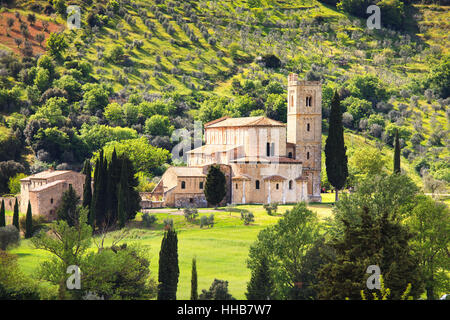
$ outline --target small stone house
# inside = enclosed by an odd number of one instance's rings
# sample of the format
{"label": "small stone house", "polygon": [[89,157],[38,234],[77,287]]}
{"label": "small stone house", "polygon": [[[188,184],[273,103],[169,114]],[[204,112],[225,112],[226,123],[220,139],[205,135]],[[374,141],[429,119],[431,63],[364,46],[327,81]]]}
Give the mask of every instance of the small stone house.
{"label": "small stone house", "polygon": [[50,169],[27,177],[20,180],[21,184],[20,205],[20,212],[25,213],[27,210],[28,203],[30,200],[33,215],[42,215],[51,218],[55,218],[56,210],[60,203],[64,192],[71,186],[77,194],[81,198],[83,194],[83,187],[85,178],[84,174],[68,170],[54,170]]}

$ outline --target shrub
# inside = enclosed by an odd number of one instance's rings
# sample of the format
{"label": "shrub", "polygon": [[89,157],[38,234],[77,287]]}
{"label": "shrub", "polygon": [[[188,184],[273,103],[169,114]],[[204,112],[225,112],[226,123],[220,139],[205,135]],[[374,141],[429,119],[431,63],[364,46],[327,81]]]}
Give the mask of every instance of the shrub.
{"label": "shrub", "polygon": [[278,203],[272,203],[270,204],[264,204],[263,206],[266,211],[268,215],[272,215],[276,214],[278,206]]}
{"label": "shrub", "polygon": [[200,219],[200,228],[204,227],[202,226],[207,226],[207,220],[208,220],[207,216],[201,216]]}
{"label": "shrub", "polygon": [[151,225],[157,221],[157,219],[155,215],[149,215],[148,213],[144,213],[142,217],[142,220],[145,227],[151,227]]}
{"label": "shrub", "polygon": [[20,234],[18,229],[12,225],[8,225],[4,227],[0,227],[0,249],[5,250],[10,247],[13,246],[17,246],[20,242]]}
{"label": "shrub", "polygon": [[201,216],[200,221],[200,226],[201,228],[205,226],[209,227],[213,227],[214,225],[214,216],[212,213],[208,218],[205,214],[205,216]]}
{"label": "shrub", "polygon": [[245,212],[241,211],[241,220],[243,220],[245,225],[249,225],[252,222],[254,222],[254,217],[253,213],[249,212]]}
{"label": "shrub", "polygon": [[236,300],[232,296],[228,291],[228,281],[227,281],[215,279],[214,280],[211,286],[208,290],[203,289],[202,292],[199,296],[199,300]]}
{"label": "shrub", "polygon": [[191,222],[195,220],[195,219],[198,215],[198,210],[196,208],[192,208],[186,207],[188,208],[184,208],[184,215],[186,219],[186,220],[191,221]]}

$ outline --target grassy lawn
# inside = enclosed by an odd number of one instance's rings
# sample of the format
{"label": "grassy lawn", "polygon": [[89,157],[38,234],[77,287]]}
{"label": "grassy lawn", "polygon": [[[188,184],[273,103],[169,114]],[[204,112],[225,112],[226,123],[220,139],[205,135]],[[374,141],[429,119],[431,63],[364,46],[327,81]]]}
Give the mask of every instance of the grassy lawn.
{"label": "grassy lawn", "polygon": [[[229,289],[232,295],[239,299],[245,299],[246,284],[251,274],[246,267],[246,261],[250,245],[255,241],[259,232],[267,226],[275,224],[285,211],[291,209],[293,205],[279,205],[276,216],[268,216],[261,205],[236,206],[231,213],[225,207],[215,211],[211,209],[199,209],[199,216],[210,214],[214,211],[216,225],[212,228],[199,228],[199,217],[195,223],[187,223],[181,211],[168,211],[163,209],[159,212],[153,213],[158,219],[152,228],[144,228],[141,223],[143,214],[138,214],[135,220],[129,224],[129,234],[121,243],[136,244],[148,249],[151,266],[152,277],[157,280],[159,251],[163,233],[163,219],[168,218],[173,219],[175,228],[178,232],[178,246],[180,274],[177,296],[178,299],[190,299],[190,291],[191,263],[193,257],[197,256],[198,284],[199,292],[203,289],[207,289],[215,278],[229,281]],[[23,240],[20,246],[10,251],[19,256],[19,262],[23,271],[31,276],[35,275],[40,263],[50,257],[48,253],[31,247],[29,240]],[[330,215],[332,205],[327,203],[309,205],[310,209],[315,211],[321,219]],[[255,216],[255,222],[246,227],[240,219],[240,210],[250,210]],[[106,241],[106,246],[110,245],[114,236],[119,232],[111,232]],[[334,194],[325,194],[323,202],[328,202],[330,197],[334,200]],[[92,251],[96,248],[93,242]]]}

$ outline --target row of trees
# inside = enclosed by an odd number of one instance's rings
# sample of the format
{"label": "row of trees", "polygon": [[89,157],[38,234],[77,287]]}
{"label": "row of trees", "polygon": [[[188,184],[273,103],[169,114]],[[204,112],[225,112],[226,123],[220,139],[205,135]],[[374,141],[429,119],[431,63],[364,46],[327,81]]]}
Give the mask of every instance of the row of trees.
{"label": "row of trees", "polygon": [[58,218],[66,221],[70,227],[78,224],[80,212],[85,207],[88,211],[88,221],[93,229],[97,228],[104,232],[118,224],[119,228],[123,228],[128,220],[134,219],[137,212],[140,208],[140,196],[136,188],[139,182],[135,176],[136,172],[132,163],[128,156],[122,153],[119,157],[114,149],[109,161],[103,154],[103,149],[99,157],[96,161],[93,175],[94,181],[92,184],[92,168],[89,160],[86,160],[84,168],[82,172],[85,174],[85,180],[83,194],[83,201],[80,207],[80,198],[71,186],[63,195],[61,204],[57,212]]}
{"label": "row of trees", "polygon": [[[6,213],[5,204],[3,198],[0,207],[0,249],[5,250],[10,246],[18,244],[20,240],[20,235],[19,212],[18,201],[16,197],[15,205],[14,205],[12,221],[11,225],[6,226]],[[27,210],[25,218],[24,228],[24,235],[26,239],[31,238],[33,235],[34,230],[33,227],[33,222],[32,211],[30,202],[28,202]]]}

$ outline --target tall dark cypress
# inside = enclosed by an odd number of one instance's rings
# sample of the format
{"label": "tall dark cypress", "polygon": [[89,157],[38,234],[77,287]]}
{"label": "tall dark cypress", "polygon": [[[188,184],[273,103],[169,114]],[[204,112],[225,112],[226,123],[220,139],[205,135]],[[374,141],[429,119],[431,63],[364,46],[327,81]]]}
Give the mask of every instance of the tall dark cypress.
{"label": "tall dark cypress", "polygon": [[127,162],[123,157],[119,183],[117,189],[117,197],[118,201],[117,206],[119,224],[120,228],[124,227],[128,217],[127,209],[128,205],[128,198],[127,193],[129,188],[128,185],[128,179],[127,175],[128,171],[127,166]]}
{"label": "tall dark cypress", "polygon": [[31,238],[33,233],[32,217],[32,213],[31,204],[32,203],[28,202],[28,206],[26,216],[25,234],[25,238]]}
{"label": "tall dark cypress", "polygon": [[107,169],[106,179],[107,183],[106,200],[107,210],[106,210],[108,218],[111,223],[115,223],[118,218],[118,190],[117,188],[120,178],[121,165],[117,157],[117,154],[114,148],[112,155],[111,160]]}
{"label": "tall dark cypress", "polygon": [[94,170],[94,187],[92,199],[90,208],[89,212],[89,216],[88,219],[89,225],[91,225],[94,231],[95,226],[96,216],[96,211],[98,195],[98,189],[97,185],[99,178],[100,164],[100,160],[98,159],[97,158]]}
{"label": "tall dark cypress", "polygon": [[178,243],[176,231],[172,229],[165,232],[161,245],[161,249],[159,255],[159,268],[158,283],[159,281],[157,299],[160,300],[176,300],[176,294],[179,275],[178,254],[177,243]]}
{"label": "tall dark cypress", "polygon": [[85,164],[83,171],[83,174],[85,174],[85,179],[83,193],[83,201],[82,203],[83,207],[87,207],[90,208],[92,200],[92,192],[91,179],[91,175],[92,171],[90,161],[86,159]]}
{"label": "tall dark cypress", "polygon": [[335,90],[331,103],[331,107],[329,119],[329,129],[328,136],[326,140],[325,150],[326,162],[326,170],[329,181],[336,191],[336,202],[338,199],[338,190],[341,190],[344,186],[348,175],[348,171],[346,149],[344,141],[342,118],[342,113],[339,94]]}
{"label": "tall dark cypress", "polygon": [[192,264],[191,283],[191,295],[190,299],[193,300],[198,300],[198,286],[197,271],[196,264],[196,260],[195,256],[192,260]]}
{"label": "tall dark cypress", "polygon": [[14,208],[12,224],[13,225],[18,229],[16,230],[20,230],[19,223],[19,207],[17,197],[15,203]]}
{"label": "tall dark cypress", "polygon": [[6,219],[5,204],[3,198],[2,201],[0,209],[0,227],[5,227],[6,225]]}
{"label": "tall dark cypress", "polygon": [[395,135],[394,155],[394,173],[399,173],[401,172],[400,161],[400,144],[399,139],[398,130],[396,130]]}
{"label": "tall dark cypress", "polygon": [[107,206],[106,205],[106,195],[107,161],[103,155],[103,150],[101,150],[100,155],[98,176],[97,181],[95,184],[97,195],[95,206],[95,212],[96,222],[97,226],[102,227],[105,223],[109,224],[109,221],[107,221],[106,210]]}
{"label": "tall dark cypress", "polygon": [[127,220],[133,220],[135,217],[137,212],[141,209],[140,205],[141,199],[139,193],[135,188],[139,185],[139,181],[136,177],[136,171],[132,162],[124,153],[119,158],[121,165],[124,166],[123,160],[125,163],[125,169],[121,169],[121,175],[123,171],[126,175],[127,185],[125,189],[124,187],[124,192],[126,196],[127,202],[126,206],[127,216]]}

